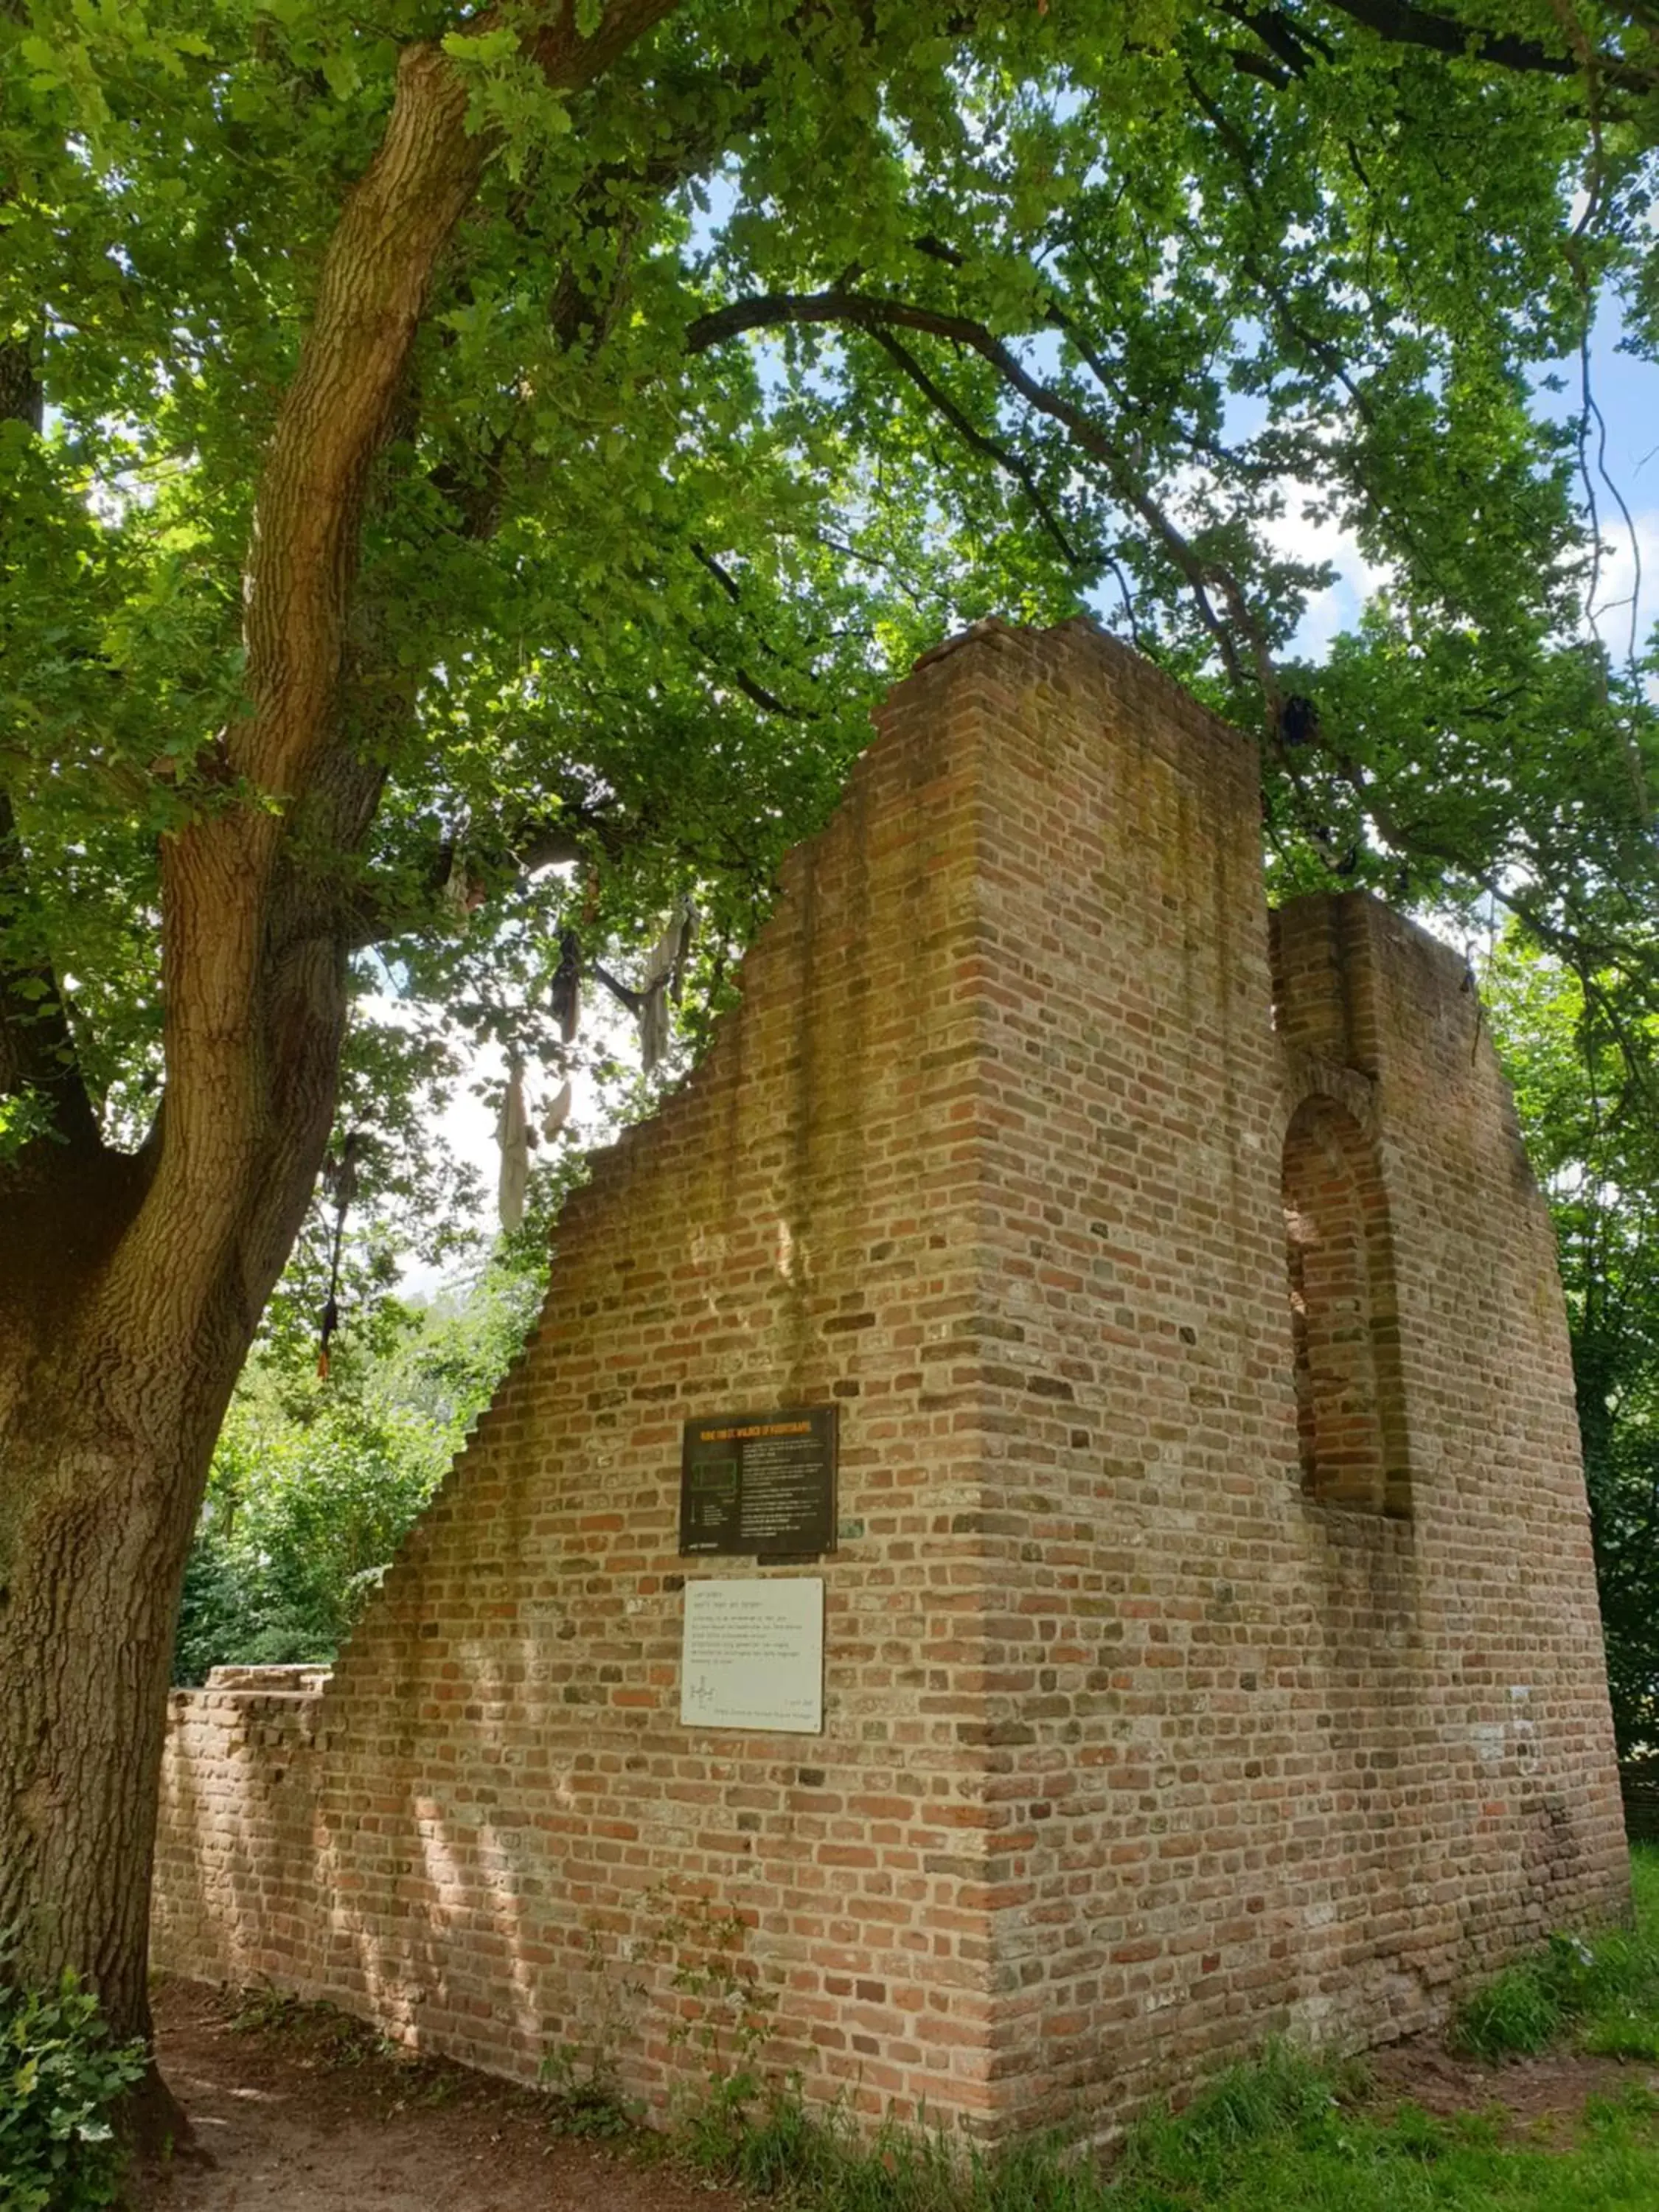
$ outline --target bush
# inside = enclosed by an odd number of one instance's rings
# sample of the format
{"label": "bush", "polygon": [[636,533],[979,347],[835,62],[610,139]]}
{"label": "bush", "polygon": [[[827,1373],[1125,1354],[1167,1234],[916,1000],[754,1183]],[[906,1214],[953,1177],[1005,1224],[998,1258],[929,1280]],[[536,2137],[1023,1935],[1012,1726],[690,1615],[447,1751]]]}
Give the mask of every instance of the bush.
{"label": "bush", "polygon": [[174,1662],[174,1680],[198,1683],[212,1665],[227,1662],[270,1664],[331,1661],[447,1462],[453,1441],[405,1408],[329,1401],[307,1422],[284,1420],[270,1406],[236,1404],[226,1423],[214,1459],[202,1522],[185,1571]]}
{"label": "bush", "polygon": [[484,1283],[464,1304],[404,1310],[397,1326],[384,1314],[377,1342],[339,1350],[328,1382],[265,1350],[255,1355],[242,1379],[216,1448],[195,1544],[185,1569],[174,1660],[174,1682],[198,1685],[215,1664],[324,1662],[332,1660],[521,1340],[529,1315],[514,1284]]}
{"label": "bush", "polygon": [[0,1954],[0,2212],[82,2212],[115,2202],[119,2155],[110,2115],[120,2098],[143,2078],[148,2061],[143,2044],[117,2045],[111,2040],[94,1996],[69,1971],[54,1990],[34,1990],[5,1981],[6,1958]]}

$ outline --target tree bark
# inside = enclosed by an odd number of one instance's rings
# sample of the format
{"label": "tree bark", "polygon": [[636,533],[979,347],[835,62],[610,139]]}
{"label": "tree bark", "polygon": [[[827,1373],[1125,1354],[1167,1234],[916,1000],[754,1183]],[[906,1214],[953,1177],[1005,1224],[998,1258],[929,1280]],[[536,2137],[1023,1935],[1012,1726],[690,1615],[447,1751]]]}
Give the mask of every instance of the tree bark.
{"label": "tree bark", "polygon": [[[43,1981],[71,1966],[94,1982],[116,2033],[148,2035],[147,1947],[156,1791],[179,1590],[213,1446],[264,1304],[296,1236],[329,1137],[347,1004],[349,867],[374,816],[382,773],[349,744],[350,706],[342,696],[365,500],[441,256],[489,158],[489,137],[468,131],[465,86],[439,47],[407,49],[380,151],[348,198],[324,262],[314,314],[263,469],[245,584],[248,709],[201,769],[220,790],[161,852],[166,1095],[149,1139],[137,1157],[107,1152],[88,1108],[0,1173],[0,1924],[17,1929],[20,1972]],[[676,0],[608,0],[591,40],[562,4],[525,44],[554,86],[580,89],[672,9]],[[20,1087],[37,992],[9,1030],[0,1018],[0,1089]],[[0,823],[0,866],[27,866],[9,816]]]}
{"label": "tree bark", "polygon": [[7,1684],[0,1738],[0,1922],[18,1927],[24,1976],[45,1982],[69,1964],[93,1981],[118,2033],[148,2033],[145,1978],[157,1782],[178,1589],[219,1421],[240,1365],[237,1334],[222,1324],[179,1359],[188,1378],[136,1376],[106,1319],[96,1344],[71,1325],[59,1356],[0,1426],[7,1475],[4,1602],[0,1605],[0,1680]]}

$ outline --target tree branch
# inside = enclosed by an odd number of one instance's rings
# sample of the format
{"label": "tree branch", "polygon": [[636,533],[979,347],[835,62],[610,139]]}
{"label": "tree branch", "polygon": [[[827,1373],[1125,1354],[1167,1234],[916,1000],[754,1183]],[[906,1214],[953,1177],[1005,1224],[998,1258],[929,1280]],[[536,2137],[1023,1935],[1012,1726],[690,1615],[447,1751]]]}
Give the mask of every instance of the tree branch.
{"label": "tree branch", "polygon": [[741,587],[727,569],[696,539],[690,541],[690,550],[693,556],[714,580],[732,605],[739,607],[741,604]]}
{"label": "tree branch", "polygon": [[[1294,77],[1304,76],[1316,58],[1330,59],[1330,52],[1323,40],[1292,23],[1276,9],[1250,8],[1243,0],[1219,0],[1223,12],[1255,34]],[[1235,65],[1238,65],[1241,57],[1234,55]]]}
{"label": "tree branch", "polygon": [[762,684],[739,664],[732,666],[727,672],[730,679],[742,694],[763,711],[793,721],[806,721],[818,718],[805,709],[793,708]]}
{"label": "tree branch", "polygon": [[[820,719],[816,710],[792,707],[755,678],[740,663],[728,667],[719,655],[696,630],[686,634],[715,670],[724,674],[750,702],[768,713],[800,722]],[[689,549],[696,561],[713,578],[734,609],[743,613],[742,592],[739,583],[717,558],[695,539],[689,541]],[[758,632],[758,625],[750,623],[762,652],[770,659],[787,665],[783,656]]]}
{"label": "tree branch", "polygon": [[[695,319],[686,327],[685,349],[696,354],[751,331],[793,325],[838,325],[860,329],[872,336],[896,327],[918,330],[976,353],[1036,410],[1060,423],[1085,453],[1101,464],[1115,497],[1140,518],[1182,573],[1234,682],[1246,681],[1238,647],[1242,640],[1272,714],[1276,713],[1280,689],[1265,639],[1237,578],[1224,566],[1201,555],[1140,483],[1133,460],[1107,429],[1079,403],[1042,382],[988,326],[969,317],[836,286],[817,294],[771,294],[733,301]],[[1221,594],[1234,629],[1221,620],[1210,597],[1212,587]]]}
{"label": "tree branch", "polygon": [[1241,74],[1249,75],[1280,91],[1291,90],[1296,80],[1292,74],[1253,52],[1229,48],[1228,57],[1236,70]]}
{"label": "tree branch", "polygon": [[1024,490],[1039,520],[1069,566],[1079,568],[1085,565],[1044,496],[1029,465],[977,428],[947,393],[933,380],[914,355],[889,331],[878,325],[870,332],[894,362],[967,444],[1015,478]]}
{"label": "tree branch", "polygon": [[[482,902],[489,877],[520,878],[551,866],[577,863],[592,859],[595,848],[614,852],[622,848],[618,823],[578,812],[574,827],[569,819],[523,822],[507,844],[474,855],[477,867],[471,904]],[[447,838],[432,848],[415,896],[397,893],[388,883],[372,878],[357,887],[343,930],[346,950],[359,952],[431,925],[436,908],[453,875],[458,858],[455,842]]]}
{"label": "tree branch", "polygon": [[1332,9],[1389,43],[1407,45],[1461,57],[1486,61],[1511,70],[1570,76],[1577,73],[1578,64],[1570,57],[1555,55],[1533,42],[1503,33],[1493,32],[1403,4],[1403,0],[1328,0]]}

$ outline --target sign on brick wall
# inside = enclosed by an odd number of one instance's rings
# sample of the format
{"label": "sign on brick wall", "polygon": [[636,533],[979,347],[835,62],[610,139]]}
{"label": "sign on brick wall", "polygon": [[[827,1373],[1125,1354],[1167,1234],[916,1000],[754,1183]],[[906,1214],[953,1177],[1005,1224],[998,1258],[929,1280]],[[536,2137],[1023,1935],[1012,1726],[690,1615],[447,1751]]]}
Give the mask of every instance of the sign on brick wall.
{"label": "sign on brick wall", "polygon": [[764,1557],[816,1555],[836,1548],[836,1408],[831,1405],[757,1413],[710,1415],[685,1422],[684,1430],[679,1546],[681,1554],[720,1554]]}
{"label": "sign on brick wall", "polygon": [[819,1734],[823,1726],[823,1579],[799,1577],[776,1579],[692,1580],[685,1587],[680,1720],[688,1727],[758,1729]]}

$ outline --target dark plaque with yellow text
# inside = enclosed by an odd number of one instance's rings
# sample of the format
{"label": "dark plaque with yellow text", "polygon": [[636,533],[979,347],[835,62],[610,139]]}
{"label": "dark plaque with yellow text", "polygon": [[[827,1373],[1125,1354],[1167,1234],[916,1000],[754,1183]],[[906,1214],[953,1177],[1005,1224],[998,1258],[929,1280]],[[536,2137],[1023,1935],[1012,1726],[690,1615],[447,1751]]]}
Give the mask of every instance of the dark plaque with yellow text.
{"label": "dark plaque with yellow text", "polygon": [[836,1521],[836,1407],[823,1406],[768,1413],[714,1415],[686,1421],[684,1431],[679,1553],[757,1556],[817,1555],[834,1550]]}

